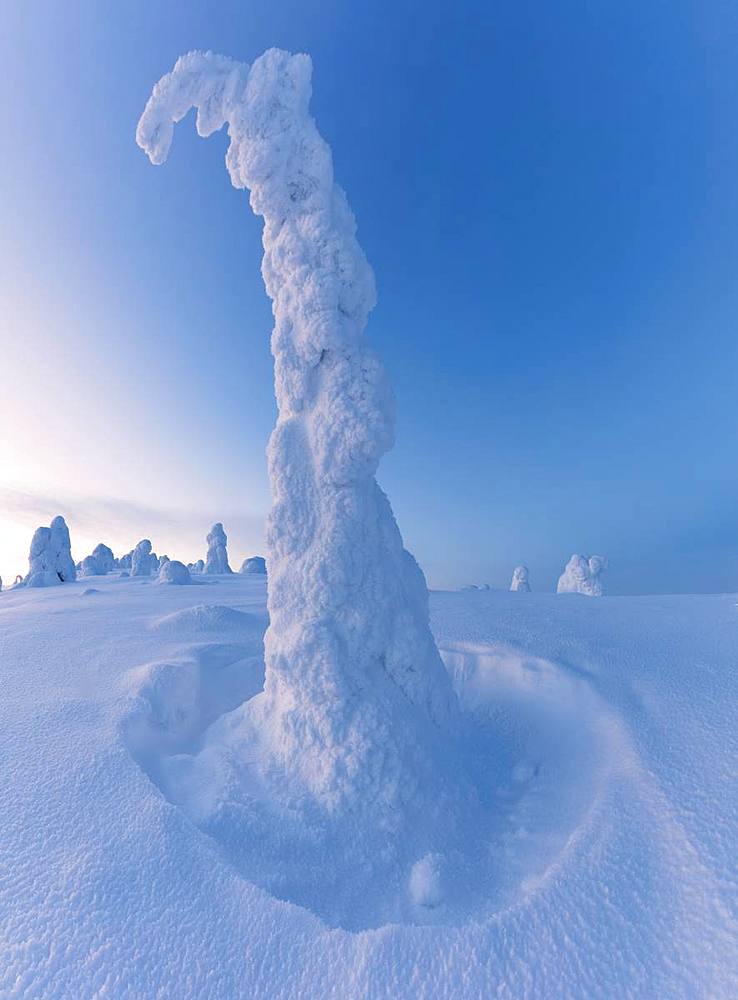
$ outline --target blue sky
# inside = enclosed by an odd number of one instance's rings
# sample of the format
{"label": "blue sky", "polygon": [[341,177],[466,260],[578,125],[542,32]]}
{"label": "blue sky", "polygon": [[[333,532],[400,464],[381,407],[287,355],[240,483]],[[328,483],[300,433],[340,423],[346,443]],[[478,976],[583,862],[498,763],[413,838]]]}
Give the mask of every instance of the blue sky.
{"label": "blue sky", "polygon": [[144,534],[171,556],[198,557],[211,521],[222,518],[231,537],[233,562],[262,549],[261,526],[269,501],[263,450],[274,416],[269,336],[272,316],[260,279],[260,226],[223,169],[225,136],[197,139],[191,122],[179,127],[168,163],[155,171],[134,142],[135,125],[152,85],[183,51],[208,48],[249,61],[270,45],[310,52],[314,62],[313,111],[359,222],[359,236],[378,277],[379,301],[367,333],[389,369],[398,400],[398,444],[379,469],[406,541],[434,586],[507,585],[514,564],[527,562],[534,589],[549,589],[573,550],[610,556],[609,590],[618,593],[738,589],[736,392],[738,223],[738,11],[726,2],[444,4],[327,2],[10,3],[0,44],[6,95],[0,179],[3,225],[0,234],[0,573],[20,572],[32,527],[58,510],[68,516],[78,559],[100,539],[127,550]]}

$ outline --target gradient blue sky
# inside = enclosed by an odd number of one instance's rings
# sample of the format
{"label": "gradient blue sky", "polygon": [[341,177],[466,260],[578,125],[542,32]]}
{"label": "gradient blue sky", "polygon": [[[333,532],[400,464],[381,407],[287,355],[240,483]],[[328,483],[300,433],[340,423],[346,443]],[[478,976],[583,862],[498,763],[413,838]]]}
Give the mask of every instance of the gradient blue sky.
{"label": "gradient blue sky", "polygon": [[189,560],[202,554],[208,524],[222,518],[231,537],[233,562],[262,549],[261,526],[269,501],[263,450],[274,416],[269,338],[272,313],[260,279],[260,226],[223,169],[225,136],[197,139],[191,119],[179,128],[168,164],[154,170],[134,142],[135,125],[152,85],[187,49],[208,48],[249,61],[270,45],[310,52],[314,61],[314,112],[359,222],[359,237],[376,271],[380,299],[367,333],[387,364],[398,398],[398,442],[379,470],[404,535],[435,587],[485,582],[506,587],[515,562],[529,564],[533,589],[550,589],[572,551],[608,554],[610,592],[738,590],[736,391],[738,256],[738,7],[722,2],[393,3],[319,2],[11,2],[4,7],[0,54],[4,76],[0,251],[0,573],[22,571],[31,529],[58,511],[69,517],[77,559],[102,539],[121,551],[148,534],[158,551]]}

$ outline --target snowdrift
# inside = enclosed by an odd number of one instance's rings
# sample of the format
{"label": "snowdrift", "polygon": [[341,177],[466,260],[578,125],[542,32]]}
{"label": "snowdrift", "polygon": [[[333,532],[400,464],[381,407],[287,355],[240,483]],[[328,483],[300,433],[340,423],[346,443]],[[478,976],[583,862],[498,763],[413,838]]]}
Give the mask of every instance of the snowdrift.
{"label": "snowdrift", "polygon": [[4,879],[0,883],[0,995],[11,997],[94,996],[455,997],[732,997],[738,975],[735,898],[738,805],[735,791],[738,609],[735,596],[620,598],[565,602],[555,595],[496,592],[431,595],[432,624],[461,712],[459,755],[480,793],[481,827],[461,829],[453,850],[414,856],[415,847],[363,856],[350,822],[325,845],[319,821],[298,828],[258,782],[258,745],[236,745],[240,718],[264,683],[265,577],[235,574],[190,587],[151,587],[146,578],[109,576],[45,589],[21,589],[0,593],[0,656],[4,685],[0,708]]}

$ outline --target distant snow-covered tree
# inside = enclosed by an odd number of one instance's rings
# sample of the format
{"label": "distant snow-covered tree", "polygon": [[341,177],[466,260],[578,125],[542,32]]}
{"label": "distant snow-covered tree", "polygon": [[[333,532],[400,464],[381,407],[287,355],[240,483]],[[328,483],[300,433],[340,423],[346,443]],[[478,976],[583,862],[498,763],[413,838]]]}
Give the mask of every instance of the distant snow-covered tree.
{"label": "distant snow-covered tree", "polygon": [[607,567],[607,558],[598,555],[586,556],[573,554],[558,581],[557,588],[557,593],[577,593],[595,597],[603,595],[603,589],[601,577]]}
{"label": "distant snow-covered tree", "polygon": [[131,561],[131,576],[150,576],[152,571],[152,546],[151,541],[147,539],[143,539],[137,543],[133,551]]}
{"label": "distant snow-covered tree", "polygon": [[102,574],[98,561],[94,555],[88,555],[83,559],[79,565],[79,575],[83,577]]}
{"label": "distant snow-covered tree", "polygon": [[76,568],[71,555],[71,550],[69,530],[63,517],[59,515],[53,519],[50,526],[38,528],[33,536],[29,555],[29,572],[23,582],[27,586],[35,587],[56,585],[76,580]]}
{"label": "distant snow-covered tree", "polygon": [[164,583],[180,585],[191,584],[191,580],[190,573],[186,565],[179,561],[166,559],[159,568],[158,579],[158,583]]}
{"label": "distant snow-covered tree", "polygon": [[95,559],[99,568],[100,574],[106,574],[113,571],[115,567],[115,558],[111,548],[100,542],[93,550],[92,555]]}
{"label": "distant snow-covered tree", "polygon": [[510,588],[511,591],[524,592],[530,592],[529,573],[528,568],[523,565],[515,567],[512,577]]}
{"label": "distant snow-covered tree", "polygon": [[262,575],[266,575],[267,571],[265,557],[258,556],[254,556],[245,559],[242,564],[239,573],[249,575],[253,574]]}
{"label": "distant snow-covered tree", "polygon": [[206,537],[208,547],[204,569],[205,574],[228,574],[233,573],[228,563],[227,546],[227,538],[222,523],[216,522]]}

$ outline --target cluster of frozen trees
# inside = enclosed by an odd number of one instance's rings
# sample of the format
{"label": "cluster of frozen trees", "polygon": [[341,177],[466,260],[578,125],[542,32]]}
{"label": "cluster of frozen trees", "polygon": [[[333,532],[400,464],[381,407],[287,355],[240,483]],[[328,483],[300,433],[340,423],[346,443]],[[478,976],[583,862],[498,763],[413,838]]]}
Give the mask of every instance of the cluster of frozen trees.
{"label": "cluster of frozen trees", "polygon": [[[606,558],[598,555],[586,556],[573,554],[557,583],[557,593],[576,593],[588,596],[601,596],[603,592],[602,578],[607,566]],[[514,569],[509,590],[513,592],[531,592],[528,566],[520,565]],[[469,590],[489,589],[488,584],[484,587],[468,586],[462,589]]]}
{"label": "cluster of frozen trees", "polygon": [[[176,583],[189,583],[193,574],[231,574],[227,551],[227,537],[221,523],[217,522],[206,536],[207,557],[186,565],[165,555],[159,556],[153,550],[151,541],[145,537],[127,554],[116,557],[110,547],[103,543],[98,544],[92,552],[75,565],[72,557],[69,531],[63,516],[56,516],[49,527],[40,527],[33,535],[29,557],[29,571],[25,578],[19,579],[20,584],[33,587],[57,585],[83,577],[105,575],[117,571],[126,576],[141,577],[157,576],[161,582]],[[263,557],[256,556],[245,559],[240,573],[249,574],[266,574],[266,564]]]}

